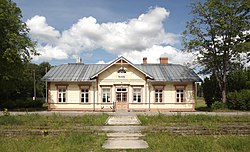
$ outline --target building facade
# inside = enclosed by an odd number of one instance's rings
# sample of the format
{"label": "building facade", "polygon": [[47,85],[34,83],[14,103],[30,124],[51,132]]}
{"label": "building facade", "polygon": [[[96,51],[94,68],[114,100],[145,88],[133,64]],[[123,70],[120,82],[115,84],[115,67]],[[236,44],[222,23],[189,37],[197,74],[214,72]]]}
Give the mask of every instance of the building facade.
{"label": "building facade", "polygon": [[174,64],[168,64],[168,58],[160,58],[160,64],[147,64],[147,58],[143,58],[143,64],[134,64],[123,57],[119,57],[109,64],[89,64],[77,63],[65,64],[52,68],[43,78],[43,80],[48,82],[48,110],[69,110],[92,111],[117,111],[121,110],[128,111],[195,111],[195,82],[201,81],[195,72],[185,66]]}

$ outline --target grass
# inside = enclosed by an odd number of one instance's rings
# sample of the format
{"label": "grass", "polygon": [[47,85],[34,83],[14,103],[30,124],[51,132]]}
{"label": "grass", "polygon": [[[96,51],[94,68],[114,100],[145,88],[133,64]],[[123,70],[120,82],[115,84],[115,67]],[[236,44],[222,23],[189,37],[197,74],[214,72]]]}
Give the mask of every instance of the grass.
{"label": "grass", "polygon": [[[55,114],[51,116],[46,116],[35,114],[28,114],[30,115],[16,116],[0,116],[0,129],[5,128],[29,130],[33,127],[41,127],[46,126],[53,129],[64,127],[68,128],[68,132],[63,132],[56,135],[50,134],[46,136],[40,135],[30,135],[22,134],[23,135],[6,134],[8,135],[0,134],[0,151],[9,152],[18,152],[20,151],[31,152],[35,151],[40,152],[60,152],[75,151],[73,152],[81,151],[108,152],[109,150],[102,149],[102,145],[107,138],[105,133],[84,133],[77,130],[69,129],[74,127],[77,125],[84,126],[103,125],[108,117],[108,114],[96,115],[73,116],[74,117]],[[215,151],[221,152],[225,151],[232,152],[237,151],[244,152],[250,150],[250,139],[249,135],[245,136],[227,135],[177,135],[159,131],[157,132],[145,132],[146,136],[142,138],[147,141],[149,145],[149,149],[135,150],[125,150],[128,151],[136,151],[149,152],[154,151],[158,152],[165,151],[185,152],[194,151],[210,152]],[[185,126],[189,125],[215,127],[221,124],[250,124],[250,117],[246,116],[230,117],[198,115],[191,115],[183,116],[179,115],[173,116],[166,116],[161,114],[154,116],[138,116],[142,123],[142,125],[151,126],[178,126],[180,125]],[[111,151],[115,152],[120,150],[111,150]]]}
{"label": "grass", "polygon": [[55,114],[51,116],[47,116],[36,114],[26,114],[28,115],[14,116],[0,116],[0,128],[3,127],[8,127],[14,126],[23,127],[27,129],[32,128],[37,126],[41,127],[58,128],[64,127],[65,128],[78,125],[83,126],[99,126],[104,125],[106,120],[109,116],[106,114],[98,115],[94,115],[74,116],[63,116],[59,114]]}
{"label": "grass", "polygon": [[[186,152],[191,152],[195,151],[202,152],[225,152],[223,151],[232,152],[238,151],[241,152],[245,152],[249,151],[250,147],[250,136],[248,135],[243,136],[237,135],[183,135],[175,134],[167,132],[163,132],[160,130],[150,130],[150,127],[143,132],[147,135],[143,138],[149,143],[149,147],[146,151],[159,151],[159,152],[163,151]],[[153,116],[144,116],[140,115],[138,116],[143,125],[151,126],[155,129],[157,129],[153,127],[176,126],[201,126],[205,128],[215,128],[221,125],[226,124],[240,124],[238,125],[246,124],[250,124],[250,116],[241,116],[231,117],[199,115],[187,115],[183,116],[179,115],[173,116],[168,116],[161,114]]]}
{"label": "grass", "polygon": [[67,152],[72,151],[76,152],[85,151],[102,151],[102,147],[101,146],[103,142],[104,142],[106,138],[105,135],[89,134],[85,134],[75,133],[74,132],[67,134],[53,135],[49,135],[45,137],[41,136],[27,135],[14,135],[8,136],[0,135],[0,151],[9,152],[22,152],[20,151],[27,152],[52,152],[50,151],[57,152]]}
{"label": "grass", "polygon": [[160,114],[152,116],[147,116],[139,115],[138,117],[143,125],[150,126],[202,126],[208,128],[215,128],[219,125],[224,124],[250,124],[250,117],[248,116],[232,116],[228,117],[218,116],[198,115],[187,115],[181,116],[183,115],[167,116],[165,115],[160,113]]}
{"label": "grass", "polygon": [[207,106],[203,97],[197,97],[196,100],[195,106],[195,110],[200,111],[212,111],[212,109],[208,107]]}
{"label": "grass", "polygon": [[162,151],[187,152],[225,152],[223,151],[232,152],[238,151],[241,152],[245,152],[249,151],[250,147],[250,138],[249,136],[245,136],[223,135],[215,135],[217,136],[211,135],[202,136],[192,135],[185,136],[181,135],[170,135],[166,133],[158,132],[156,133],[148,133],[145,139],[149,144],[149,149],[146,150],[149,151]]}

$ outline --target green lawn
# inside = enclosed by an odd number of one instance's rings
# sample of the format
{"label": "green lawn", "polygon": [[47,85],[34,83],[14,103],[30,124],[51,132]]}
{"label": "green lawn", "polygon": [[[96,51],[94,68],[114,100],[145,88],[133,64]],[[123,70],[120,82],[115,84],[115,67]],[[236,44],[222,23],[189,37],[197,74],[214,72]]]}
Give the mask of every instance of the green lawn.
{"label": "green lawn", "polygon": [[[50,151],[54,152],[79,151],[103,151],[101,146],[107,137],[104,133],[84,132],[84,126],[96,126],[105,125],[105,121],[107,120],[108,116],[107,114],[95,115],[73,116],[64,116],[56,114],[51,116],[47,116],[35,114],[28,114],[30,115],[12,116],[0,116],[0,130],[20,130],[23,132],[36,129],[40,135],[30,134],[0,134],[0,151],[7,152],[39,152]],[[52,134],[53,130],[63,130],[57,134]],[[47,130],[49,134],[45,136],[41,133]]]}
{"label": "green lawn", "polygon": [[197,97],[196,99],[195,110],[200,111],[213,111],[209,108],[208,108],[205,102],[204,98],[200,97]]}
{"label": "green lawn", "polygon": [[221,116],[194,115],[189,115],[183,116],[179,115],[175,116],[168,116],[161,114],[153,116],[148,116],[140,115],[138,116],[143,125],[150,127],[145,130],[145,139],[148,143],[150,148],[145,151],[158,151],[191,152],[197,151],[200,152],[225,152],[223,151],[231,152],[240,151],[245,152],[249,151],[250,147],[250,135],[229,135],[231,134],[223,135],[195,135],[179,134],[171,133],[171,131],[162,130],[157,128],[169,126],[182,127],[201,127],[209,129],[218,129],[219,126],[224,125],[250,125],[250,117],[248,116],[225,117]]}
{"label": "green lawn", "polygon": [[[105,132],[82,132],[75,128],[85,126],[104,125],[108,116],[107,114],[95,115],[73,116],[75,117],[57,115],[47,116],[32,114],[31,115],[15,116],[0,116],[0,130],[31,130],[35,128],[41,128],[46,127],[53,130],[65,129],[65,131],[55,134],[50,133],[45,136],[42,134],[37,135],[31,134],[0,134],[0,151],[9,152],[17,152],[21,151],[28,152],[43,152],[50,151],[54,152],[81,151],[92,151],[96,152],[107,151],[111,151],[102,149],[102,145],[107,138]],[[205,128],[215,128],[223,124],[250,125],[250,117],[246,116],[229,117],[217,116],[195,115],[191,115],[183,116],[179,115],[175,116],[166,116],[162,114],[153,116],[144,116],[140,115],[138,116],[143,125],[150,127],[143,132],[147,135],[143,138],[149,143],[149,148],[142,150],[125,150],[128,151],[136,151],[149,152],[153,151],[160,152],[162,151],[187,152],[199,151],[204,152],[216,151],[221,152],[225,151],[230,152],[240,151],[245,152],[249,151],[250,147],[250,135],[187,135],[183,134],[181,135],[159,130],[149,130],[155,127],[174,126],[201,126]],[[115,152],[120,150],[111,150]]]}
{"label": "green lawn", "polygon": [[104,134],[103,135],[91,134],[85,134],[73,132],[72,132],[68,134],[52,135],[45,136],[37,135],[39,136],[33,135],[0,135],[0,151],[5,152],[73,152],[94,151],[102,151],[102,147],[101,146],[105,140],[106,138]]}
{"label": "green lawn", "polygon": [[69,128],[73,125],[74,126],[80,125],[78,126],[93,126],[93,125],[97,126],[104,125],[106,120],[107,120],[108,116],[107,114],[95,115],[74,116],[63,116],[59,114],[55,114],[51,116],[47,116],[36,114],[26,114],[28,115],[12,116],[0,116],[0,128],[3,127],[13,127],[11,126],[23,127],[27,129],[29,128],[40,127],[45,127],[53,129],[62,128]]}
{"label": "green lawn", "polygon": [[250,136],[223,135],[207,135],[203,136],[199,135],[171,135],[166,133],[158,132],[156,133],[148,133],[146,137],[145,138],[146,140],[149,144],[149,149],[146,150],[149,151],[159,151],[166,152],[164,151],[175,152],[237,152],[248,152],[250,148]]}
{"label": "green lawn", "polygon": [[201,126],[210,128],[211,127],[213,128],[223,124],[250,124],[250,117],[248,116],[231,116],[227,117],[223,116],[218,116],[198,115],[183,115],[167,116],[163,114],[157,114],[159,115],[149,116],[139,115],[138,117],[143,125],[150,126]]}

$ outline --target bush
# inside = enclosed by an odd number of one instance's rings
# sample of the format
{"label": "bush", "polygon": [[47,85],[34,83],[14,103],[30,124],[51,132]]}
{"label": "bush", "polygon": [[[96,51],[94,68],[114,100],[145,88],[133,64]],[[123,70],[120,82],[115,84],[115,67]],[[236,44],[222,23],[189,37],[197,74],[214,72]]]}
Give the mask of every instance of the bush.
{"label": "bush", "polygon": [[212,104],[211,108],[215,110],[222,109],[226,109],[227,107],[224,103],[217,101],[216,101]]}
{"label": "bush", "polygon": [[228,93],[227,98],[227,105],[229,109],[244,110],[250,110],[250,90],[242,90],[238,92],[234,92]]}
{"label": "bush", "polygon": [[17,99],[19,100],[14,100],[6,101],[1,104],[1,108],[13,109],[24,108],[42,108],[42,106],[44,103],[44,101],[42,100],[35,100],[35,101],[31,99]]}

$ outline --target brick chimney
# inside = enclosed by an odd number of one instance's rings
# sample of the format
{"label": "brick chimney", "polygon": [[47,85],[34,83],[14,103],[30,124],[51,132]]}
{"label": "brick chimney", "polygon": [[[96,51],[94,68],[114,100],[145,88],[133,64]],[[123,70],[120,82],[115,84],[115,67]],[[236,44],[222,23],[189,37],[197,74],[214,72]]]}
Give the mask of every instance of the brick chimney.
{"label": "brick chimney", "polygon": [[168,64],[168,58],[166,57],[160,57],[160,64]]}
{"label": "brick chimney", "polygon": [[143,57],[143,64],[147,64],[147,57]]}

